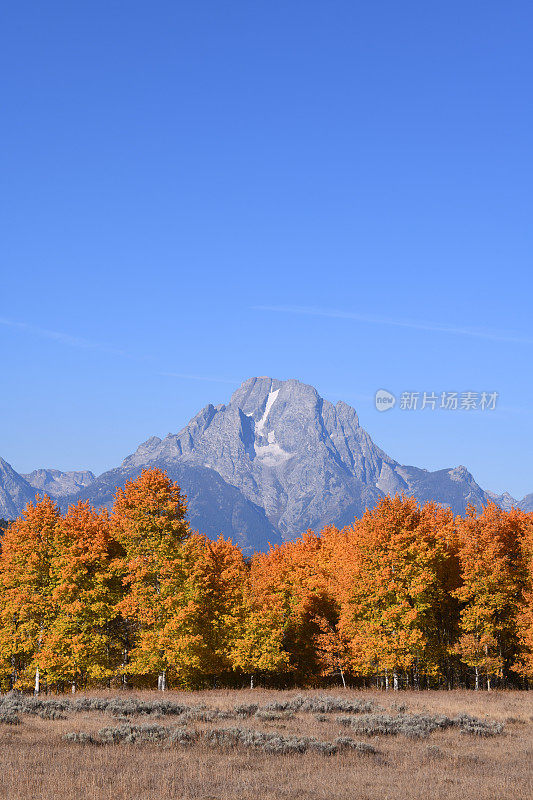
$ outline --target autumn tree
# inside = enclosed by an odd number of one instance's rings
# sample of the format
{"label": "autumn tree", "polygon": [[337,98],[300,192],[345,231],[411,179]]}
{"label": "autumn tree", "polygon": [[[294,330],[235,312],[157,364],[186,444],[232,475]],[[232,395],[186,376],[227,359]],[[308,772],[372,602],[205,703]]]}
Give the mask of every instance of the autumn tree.
{"label": "autumn tree", "polygon": [[34,503],[28,503],[23,514],[8,527],[3,536],[0,560],[0,583],[2,598],[0,613],[0,649],[5,673],[9,674],[9,682],[12,687],[27,687],[32,681],[35,693],[39,693],[43,666],[43,646],[54,619],[53,593],[56,585],[56,577],[51,567],[54,555],[56,530],[59,519],[59,510],[48,496],[41,498],[37,495]]}
{"label": "autumn tree", "polygon": [[461,617],[461,636],[457,648],[462,660],[474,670],[477,689],[482,675],[490,688],[492,675],[505,682],[517,658],[519,639],[519,616],[524,606],[524,593],[527,587],[527,564],[524,547],[526,530],[532,525],[529,516],[517,510],[506,512],[493,503],[489,503],[480,514],[471,506],[465,518],[457,518],[460,544],[459,554],[461,569],[462,584],[454,593],[462,604]]}
{"label": "autumn tree", "polygon": [[523,524],[523,552],[526,568],[526,578],[524,588],[524,604],[518,613],[517,624],[519,639],[519,650],[514,668],[529,682],[533,681],[533,514],[529,513],[522,518]]}
{"label": "autumn tree", "polygon": [[183,559],[180,572],[173,574],[169,619],[164,631],[165,645],[172,671],[180,685],[189,687],[203,685],[208,679],[215,680],[217,676],[231,672],[234,667],[234,653],[237,639],[240,637],[245,616],[244,591],[247,570],[241,549],[222,537],[213,541],[196,533],[188,539],[183,548]]}
{"label": "autumn tree", "polygon": [[341,614],[342,592],[342,584],[340,580],[342,573],[339,567],[346,551],[346,532],[331,525],[325,527],[320,534],[319,569],[319,579],[316,586],[320,588],[320,594],[323,599],[321,606],[314,615],[313,620],[317,629],[314,634],[314,643],[317,662],[315,668],[322,676],[340,676],[342,683],[346,687],[346,673],[353,672],[353,664],[350,638],[342,626]]}
{"label": "autumn tree", "polygon": [[121,586],[111,567],[118,553],[116,544],[111,536],[108,512],[104,510],[97,512],[86,502],[79,502],[57,521],[55,532],[55,543],[51,563],[54,587],[50,597],[54,608],[54,618],[48,630],[42,650],[42,658],[49,682],[69,682],[74,690],[79,681],[84,680],[94,684],[111,678],[116,667],[115,607],[121,596]]}
{"label": "autumn tree", "polygon": [[319,630],[315,635],[314,640],[319,664],[323,675],[340,675],[343,686],[346,688],[345,673],[351,668],[351,655],[350,642],[337,623],[329,620],[324,616],[316,616],[315,620]]}
{"label": "autumn tree", "polygon": [[190,531],[186,518],[186,500],[177,485],[160,469],[143,469],[137,478],[126,482],[124,488],[117,491],[111,515],[111,532],[122,548],[122,554],[116,563],[126,594],[117,607],[126,621],[126,629],[122,670],[125,678],[128,672],[140,674],[158,673],[158,688],[165,690],[169,663],[169,655],[165,630],[175,610],[173,599],[176,584],[183,576],[184,542],[190,537]]}
{"label": "autumn tree", "polygon": [[452,513],[428,503],[420,507],[414,498],[398,497],[384,497],[374,509],[366,511],[362,519],[342,532],[344,540],[337,556],[339,580],[340,630],[344,640],[349,639],[354,672],[361,674],[383,674],[387,688],[391,676],[394,688],[398,687],[400,673],[411,674],[416,685],[421,673],[442,677],[446,672],[457,629],[457,601],[449,594],[458,586],[458,569],[454,521]]}
{"label": "autumn tree", "polygon": [[271,549],[267,554],[256,554],[251,565],[251,574],[256,601],[259,607],[275,610],[276,624],[281,627],[276,635],[281,635],[282,652],[286,653],[286,667],[296,680],[306,681],[319,671],[316,641],[316,636],[321,633],[321,624],[335,624],[338,616],[335,602],[328,590],[327,566],[322,553],[323,538],[309,530],[299,539]]}
{"label": "autumn tree", "polygon": [[250,687],[254,688],[254,678],[257,673],[271,675],[287,670],[289,656],[283,647],[286,623],[286,615],[282,598],[271,591],[271,584],[266,578],[264,567],[263,554],[256,554],[251,560],[250,569],[247,574],[242,589],[242,600],[243,606],[242,623],[232,644],[231,659],[234,670],[248,674],[250,678]]}

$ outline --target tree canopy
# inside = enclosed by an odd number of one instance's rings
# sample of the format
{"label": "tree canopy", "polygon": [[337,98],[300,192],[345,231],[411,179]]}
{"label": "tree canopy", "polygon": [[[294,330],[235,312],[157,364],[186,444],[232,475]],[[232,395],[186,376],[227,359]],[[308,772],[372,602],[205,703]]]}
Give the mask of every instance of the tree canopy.
{"label": "tree canopy", "polygon": [[110,513],[80,502],[62,514],[50,498],[37,496],[20,517],[6,527],[0,555],[0,682],[4,688],[54,688],[109,685],[200,687],[220,682],[236,686],[253,679],[274,685],[315,684],[325,681],[377,682],[381,686],[526,686],[533,682],[533,515],[516,510],[504,511],[490,502],[480,513],[471,508],[463,518],[428,502],[421,506],[412,497],[387,497],[343,530],[330,526],[246,559],[237,545],[221,537],[214,542],[188,527],[186,499],[178,485],[159,469],[146,469],[117,492]]}

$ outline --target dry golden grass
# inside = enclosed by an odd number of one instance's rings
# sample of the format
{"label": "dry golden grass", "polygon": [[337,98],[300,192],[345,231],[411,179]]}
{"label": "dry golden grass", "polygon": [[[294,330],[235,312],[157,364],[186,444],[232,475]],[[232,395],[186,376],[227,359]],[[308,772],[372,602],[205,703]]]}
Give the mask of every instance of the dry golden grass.
{"label": "dry golden grass", "polygon": [[[312,714],[297,714],[293,719],[269,721],[249,719],[241,724],[257,729],[330,740],[343,735],[373,743],[380,753],[376,756],[347,751],[329,757],[314,753],[274,755],[239,748],[221,749],[198,744],[186,749],[147,744],[90,746],[66,742],[62,737],[68,731],[94,731],[117,722],[102,713],[69,714],[68,719],[51,721],[25,715],[21,726],[0,725],[1,766],[0,773],[0,798],[11,800],[213,800],[252,798],[256,800],[456,800],[531,800],[533,796],[533,694],[526,692],[477,693],[461,691],[381,693],[332,690],[325,693],[349,699],[372,699],[388,711],[394,702],[404,703],[410,713],[427,712],[453,716],[461,712],[505,722],[504,734],[490,738],[476,738],[452,728],[433,732],[427,739],[413,740],[403,736],[365,738],[336,723],[333,716],[325,722],[317,721]],[[263,703],[293,697],[297,692],[256,691],[166,692],[164,699],[191,705],[201,703],[228,710],[238,703]],[[137,692],[125,696],[156,700],[155,693]],[[233,721],[219,721],[207,727],[221,727],[240,723]],[[173,718],[156,720],[162,725],[174,725]]]}

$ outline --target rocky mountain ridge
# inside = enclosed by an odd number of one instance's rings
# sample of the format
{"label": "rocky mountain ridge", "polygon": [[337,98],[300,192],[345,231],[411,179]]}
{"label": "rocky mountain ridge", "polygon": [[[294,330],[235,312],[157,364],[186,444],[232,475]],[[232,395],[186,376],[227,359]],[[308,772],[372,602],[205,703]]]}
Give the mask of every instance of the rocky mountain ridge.
{"label": "rocky mountain ridge", "polygon": [[54,469],[38,469],[28,474],[22,474],[22,477],[26,480],[28,484],[41,494],[47,494],[57,499],[68,497],[73,495],[94,482],[96,476],[90,471],[72,471],[64,472]]}
{"label": "rocky mountain ridge", "polygon": [[189,500],[189,515],[192,526],[213,537],[221,533],[232,537],[248,552],[293,538],[308,528],[317,530],[327,524],[346,525],[385,495],[402,492],[424,502],[430,500],[451,507],[455,513],[464,513],[468,502],[479,508],[491,498],[503,505],[512,501],[509,495],[493,496],[481,489],[464,466],[434,471],[400,464],[375,445],[368,433],[360,425],[356,411],[342,400],[334,405],[321,397],[313,387],[292,379],[283,381],[268,377],[250,378],[235,391],[227,405],[207,405],[179,433],[147,439],[120,466],[95,478],[90,472],[62,473],[56,470],[37,470],[25,476],[7,475],[11,489],[6,488],[0,471],[0,517],[3,498],[10,512],[18,512],[34,490],[46,491],[63,506],[83,498],[98,506],[110,506],[115,488],[138,474],[143,467],[161,467],[180,483]]}
{"label": "rocky mountain ridge", "polygon": [[525,512],[533,512],[533,493],[530,493],[520,500],[513,498],[507,491],[502,494],[498,494],[487,491],[486,493],[489,498],[498,505],[505,510],[511,510],[511,508],[517,508]]}

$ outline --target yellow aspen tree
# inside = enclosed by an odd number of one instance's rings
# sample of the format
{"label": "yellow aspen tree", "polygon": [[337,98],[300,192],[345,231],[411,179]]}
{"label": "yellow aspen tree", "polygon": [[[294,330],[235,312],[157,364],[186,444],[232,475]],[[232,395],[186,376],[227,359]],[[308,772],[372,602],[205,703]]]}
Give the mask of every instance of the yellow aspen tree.
{"label": "yellow aspen tree", "polygon": [[97,512],[86,502],[79,502],[57,521],[55,536],[55,545],[51,567],[55,584],[51,599],[56,608],[54,618],[47,635],[42,654],[49,682],[63,683],[67,681],[74,691],[79,682],[94,684],[111,678],[116,667],[116,655],[112,632],[116,612],[115,607],[120,597],[121,585],[113,573],[112,564],[117,554],[117,545],[111,537],[108,511],[102,510]]}
{"label": "yellow aspen tree", "polygon": [[391,682],[398,689],[400,672],[411,672],[416,686],[422,674],[441,677],[453,645],[457,622],[457,602],[450,595],[450,589],[456,588],[458,577],[454,522],[452,513],[426,503],[421,509],[414,498],[387,497],[344,532],[344,551],[338,554],[341,611],[340,631],[351,643],[353,669],[356,673],[381,675],[387,689]]}
{"label": "yellow aspen tree", "polygon": [[8,665],[10,686],[18,688],[26,688],[33,684],[35,694],[39,694],[43,672],[43,647],[54,617],[53,593],[56,579],[51,568],[54,553],[56,530],[59,518],[58,508],[47,495],[41,499],[37,494],[35,502],[27,504],[25,512],[7,528],[3,537],[0,561],[0,582],[2,594],[2,602],[0,614],[0,651],[4,665]]}
{"label": "yellow aspen tree", "polygon": [[524,589],[524,604],[518,614],[517,620],[519,639],[519,652],[516,659],[515,668],[530,684],[533,680],[533,513],[528,513],[522,518],[523,524],[523,549],[526,566],[526,579]]}
{"label": "yellow aspen tree", "polygon": [[270,676],[287,670],[289,663],[288,654],[284,648],[284,640],[286,624],[286,614],[280,595],[272,593],[270,585],[265,586],[262,558],[259,554],[252,558],[250,568],[245,578],[242,590],[243,614],[241,624],[232,643],[231,660],[234,670],[249,675],[250,687],[253,689],[259,675],[266,675]]}
{"label": "yellow aspen tree", "polygon": [[491,687],[492,678],[497,677],[505,684],[518,656],[519,636],[518,621],[525,602],[524,593],[527,587],[527,564],[524,548],[524,535],[530,523],[527,515],[515,509],[507,513],[493,503],[489,503],[480,514],[471,506],[465,518],[457,518],[460,546],[459,553],[462,584],[454,593],[462,604],[461,617],[461,636],[456,650],[464,663],[473,668],[475,675],[475,686],[479,687],[481,677],[486,681],[487,688]]}
{"label": "yellow aspen tree", "polygon": [[169,620],[164,632],[169,662],[179,684],[187,687],[208,685],[209,681],[216,682],[218,676],[231,672],[234,666],[232,655],[243,624],[244,612],[243,588],[245,584],[247,570],[241,549],[222,537],[214,542],[196,533],[184,544],[182,572],[170,577],[169,598],[171,596]]}
{"label": "yellow aspen tree", "polygon": [[183,544],[191,534],[186,518],[186,500],[178,486],[160,469],[143,469],[139,476],[117,491],[111,515],[111,532],[122,548],[122,554],[117,563],[118,572],[122,577],[125,593],[117,608],[126,621],[128,636],[124,642],[122,672],[126,681],[128,672],[143,675],[157,673],[159,689],[165,690],[169,663],[164,632],[172,611],[172,588],[183,569]]}

